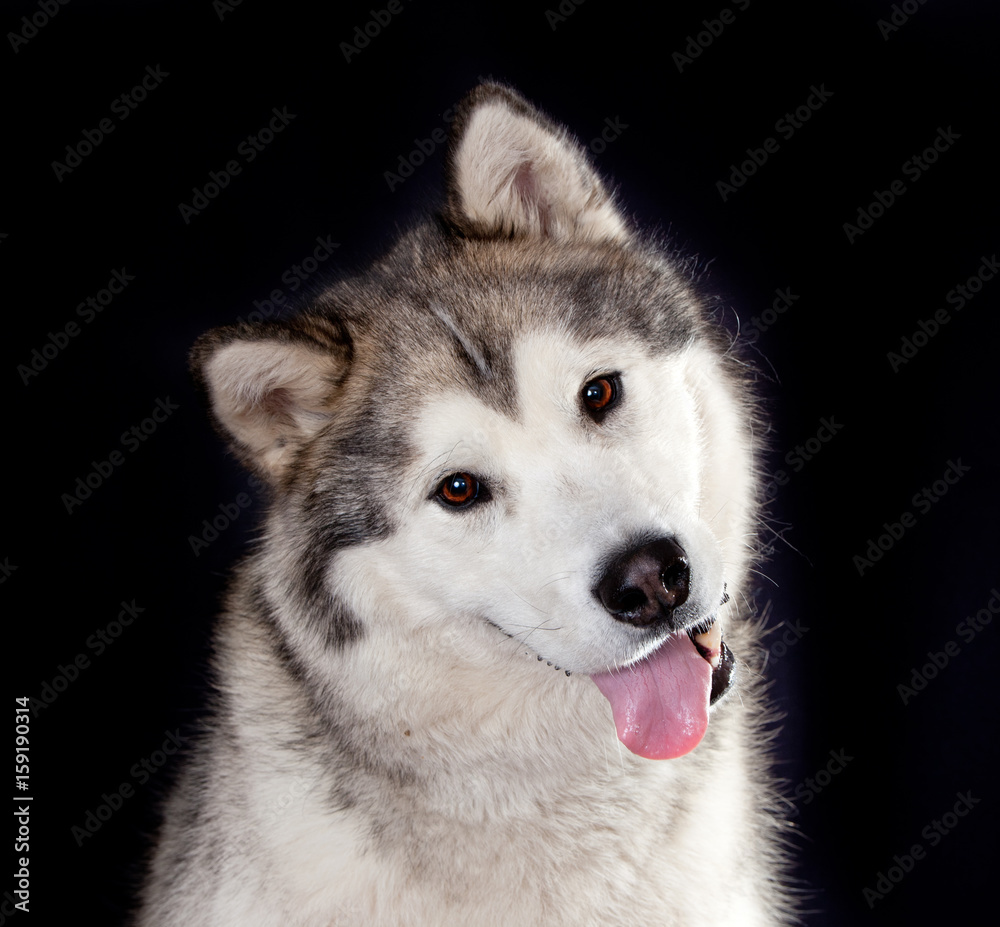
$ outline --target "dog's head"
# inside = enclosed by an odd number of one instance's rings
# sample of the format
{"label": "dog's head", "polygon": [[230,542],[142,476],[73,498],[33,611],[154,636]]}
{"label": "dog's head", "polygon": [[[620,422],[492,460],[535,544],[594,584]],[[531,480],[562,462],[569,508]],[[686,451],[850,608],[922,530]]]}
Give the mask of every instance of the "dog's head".
{"label": "dog's head", "polygon": [[267,589],[292,648],[348,650],[365,635],[386,655],[406,646],[442,654],[479,674],[520,659],[590,676],[611,703],[620,737],[636,754],[653,757],[682,755],[698,743],[706,727],[709,703],[727,688],[733,659],[721,638],[727,594],[741,584],[749,558],[754,487],[745,389],[724,337],[709,321],[692,283],[657,250],[631,231],[579,144],[510,90],[490,83],[475,90],[457,111],[448,152],[446,205],[440,220],[406,235],[382,262],[328,290],[307,313],[287,322],[219,329],[200,339],[192,358],[217,423],[239,455],[271,484],[274,497],[263,543]]}

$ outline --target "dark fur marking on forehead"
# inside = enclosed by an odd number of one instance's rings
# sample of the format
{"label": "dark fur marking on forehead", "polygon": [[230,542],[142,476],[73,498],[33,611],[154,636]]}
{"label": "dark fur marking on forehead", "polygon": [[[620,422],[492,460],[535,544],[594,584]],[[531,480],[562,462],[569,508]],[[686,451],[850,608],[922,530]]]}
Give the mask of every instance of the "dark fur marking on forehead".
{"label": "dark fur marking on forehead", "polygon": [[[460,316],[441,301],[433,301],[428,304],[429,310],[440,327],[449,334],[447,344],[459,367],[452,371],[461,377],[462,385],[485,403],[505,415],[517,418],[517,392],[513,382],[514,372],[511,351],[512,337],[505,327],[493,320],[473,321],[470,315]],[[436,344],[440,345],[440,339],[436,339]]]}
{"label": "dark fur marking on forehead", "polygon": [[444,306],[431,302],[430,308],[452,333],[465,355],[467,360],[472,362],[474,369],[481,378],[487,380],[493,379],[494,373],[484,352],[477,347],[462,331]]}
{"label": "dark fur marking on forehead", "polygon": [[616,268],[617,273],[610,273],[603,266],[556,274],[550,284],[555,291],[564,290],[569,310],[563,317],[572,332],[583,340],[606,336],[612,332],[635,337],[657,352],[681,347],[695,332],[695,308],[680,282],[664,274],[631,273],[628,267]]}
{"label": "dark fur marking on forehead", "polygon": [[446,307],[467,339],[472,337],[477,346],[503,344],[499,336],[527,332],[551,326],[576,335],[584,340],[619,332],[639,339],[657,351],[681,347],[702,325],[702,301],[687,272],[670,263],[654,245],[626,250],[612,243],[567,247],[544,243],[530,247],[521,242],[452,241],[446,248],[434,251],[435,261],[428,261],[427,271],[433,276],[437,302]]}
{"label": "dark fur marking on forehead", "polygon": [[465,368],[470,377],[470,386],[475,395],[486,404],[506,416],[516,419],[518,414],[518,403],[517,390],[514,381],[513,361],[507,344],[500,344],[495,350],[483,349],[482,354],[491,372],[491,377],[482,377],[478,363],[466,361]]}

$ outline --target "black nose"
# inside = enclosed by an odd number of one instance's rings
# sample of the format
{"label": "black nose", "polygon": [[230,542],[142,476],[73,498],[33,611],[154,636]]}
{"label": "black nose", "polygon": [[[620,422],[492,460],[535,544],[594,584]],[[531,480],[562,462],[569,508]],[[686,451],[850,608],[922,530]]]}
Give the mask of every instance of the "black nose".
{"label": "black nose", "polygon": [[672,539],[664,537],[627,550],[610,564],[593,592],[606,609],[615,619],[639,626],[646,626],[662,621],[674,631],[673,612],[689,597],[690,571],[686,555],[682,547]]}

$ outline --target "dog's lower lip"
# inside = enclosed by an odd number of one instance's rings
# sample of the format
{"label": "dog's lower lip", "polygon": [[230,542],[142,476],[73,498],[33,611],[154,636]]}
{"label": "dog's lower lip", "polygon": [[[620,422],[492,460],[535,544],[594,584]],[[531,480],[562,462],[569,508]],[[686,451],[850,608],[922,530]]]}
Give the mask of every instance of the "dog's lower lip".
{"label": "dog's lower lip", "polygon": [[735,661],[733,653],[723,640],[720,624],[713,617],[689,630],[688,634],[699,653],[712,666],[712,678],[710,696],[710,704],[714,704],[729,688]]}
{"label": "dog's lower lip", "polygon": [[728,689],[731,683],[732,672],[735,665],[735,658],[729,647],[723,642],[721,646],[721,658],[718,667],[713,670],[710,698],[710,704],[714,704]]}

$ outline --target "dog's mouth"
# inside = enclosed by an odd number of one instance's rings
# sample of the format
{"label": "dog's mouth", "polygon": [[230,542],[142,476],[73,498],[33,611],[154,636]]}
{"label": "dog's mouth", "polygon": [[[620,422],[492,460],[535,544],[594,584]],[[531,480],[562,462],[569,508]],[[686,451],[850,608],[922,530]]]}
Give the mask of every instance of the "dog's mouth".
{"label": "dog's mouth", "polygon": [[721,628],[714,615],[703,623],[687,631],[671,635],[649,655],[631,665],[605,673],[591,675],[592,679],[611,704],[619,740],[633,753],[651,759],[663,759],[679,757],[693,750],[703,738],[707,728],[709,707],[730,687],[735,658],[722,638]]}
{"label": "dog's mouth", "polygon": [[708,661],[712,669],[710,697],[710,704],[714,704],[730,687],[735,660],[733,653],[723,640],[721,628],[714,616],[687,632],[690,639],[701,656]]}

